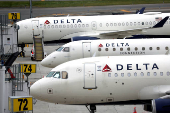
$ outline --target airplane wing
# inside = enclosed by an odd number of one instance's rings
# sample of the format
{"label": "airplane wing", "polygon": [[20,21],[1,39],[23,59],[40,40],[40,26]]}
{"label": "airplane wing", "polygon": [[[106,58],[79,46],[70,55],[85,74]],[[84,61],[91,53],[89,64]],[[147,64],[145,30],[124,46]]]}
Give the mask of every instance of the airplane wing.
{"label": "airplane wing", "polygon": [[132,29],[121,30],[111,31],[98,31],[90,32],[92,31],[86,32],[77,32],[67,35],[64,36],[60,39],[66,39],[74,37],[76,37],[79,39],[77,40],[82,40],[82,37],[84,37],[83,40],[88,37],[88,40],[90,40],[90,37],[95,37],[103,39],[103,38],[112,39],[113,39],[115,35],[115,38],[122,38],[131,36],[137,34],[141,34],[141,32],[146,30],[149,29],[153,29],[163,27],[163,26],[167,20],[168,20],[169,16],[167,16],[154,26],[152,27],[147,27]]}
{"label": "airplane wing", "polygon": [[132,29],[124,30],[112,31],[100,33],[100,35],[102,35],[109,36],[118,34],[121,35],[133,34],[137,34],[143,31],[144,30],[148,29],[152,29],[156,28],[163,27],[163,26],[168,19],[170,17],[168,16],[163,19],[158,23],[152,27],[148,27],[140,28]]}

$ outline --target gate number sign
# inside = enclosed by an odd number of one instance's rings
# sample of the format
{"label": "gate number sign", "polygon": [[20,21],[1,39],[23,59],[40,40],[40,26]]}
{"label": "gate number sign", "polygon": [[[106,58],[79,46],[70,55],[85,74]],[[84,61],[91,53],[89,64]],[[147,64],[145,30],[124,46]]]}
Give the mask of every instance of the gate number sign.
{"label": "gate number sign", "polygon": [[20,64],[21,66],[21,72],[26,73],[36,73],[36,64]]}
{"label": "gate number sign", "polygon": [[9,103],[9,109],[11,112],[15,112],[28,111],[32,111],[33,109],[33,101],[32,97],[23,97],[19,98],[21,97],[18,97],[14,96],[16,97],[13,96],[9,97],[9,101],[8,99]]}
{"label": "gate number sign", "polygon": [[20,19],[20,13],[16,12],[11,12],[13,13],[8,13],[8,19],[12,19],[15,20]]}

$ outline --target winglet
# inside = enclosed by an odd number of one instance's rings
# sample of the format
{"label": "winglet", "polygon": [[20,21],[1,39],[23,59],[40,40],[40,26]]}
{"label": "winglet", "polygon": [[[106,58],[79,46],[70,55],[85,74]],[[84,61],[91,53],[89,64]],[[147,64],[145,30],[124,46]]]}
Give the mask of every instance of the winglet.
{"label": "winglet", "polygon": [[152,27],[154,28],[163,27],[163,26],[166,22],[168,20],[169,16],[168,16],[163,19],[158,23],[154,26]]}
{"label": "winglet", "polygon": [[143,14],[143,13],[145,9],[145,7],[144,7],[135,14]]}
{"label": "winglet", "polygon": [[92,57],[95,57],[96,56],[96,52],[95,52]]}

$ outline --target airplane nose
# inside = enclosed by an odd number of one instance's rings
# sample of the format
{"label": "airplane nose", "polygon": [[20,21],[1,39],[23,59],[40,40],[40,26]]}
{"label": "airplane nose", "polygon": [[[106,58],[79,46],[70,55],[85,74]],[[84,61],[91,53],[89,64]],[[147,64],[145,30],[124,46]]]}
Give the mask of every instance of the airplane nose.
{"label": "airplane nose", "polygon": [[39,82],[38,81],[36,82],[31,86],[30,91],[31,96],[35,97],[37,99],[41,99],[41,86]]}
{"label": "airplane nose", "polygon": [[51,65],[52,61],[52,57],[50,55],[48,56],[41,61],[41,65],[46,67],[50,67],[52,64]]}

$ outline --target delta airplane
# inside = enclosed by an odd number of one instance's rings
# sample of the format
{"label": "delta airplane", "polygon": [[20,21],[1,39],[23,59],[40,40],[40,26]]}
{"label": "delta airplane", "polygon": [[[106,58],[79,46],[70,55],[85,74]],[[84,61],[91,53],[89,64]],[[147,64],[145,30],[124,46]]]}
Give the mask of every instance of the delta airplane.
{"label": "delta airplane", "polygon": [[130,39],[126,40],[124,39],[120,39],[96,40],[88,40],[76,41],[68,43],[59,48],[55,51],[49,55],[41,61],[41,65],[52,68],[56,67],[58,65],[71,60],[82,58],[100,56],[118,56],[137,55],[158,55],[169,54],[170,43],[170,39],[168,38],[161,38],[159,39]]}
{"label": "delta airplane", "polygon": [[[140,34],[161,35],[170,35],[169,29],[170,25],[170,21],[167,16],[170,16],[170,13],[152,12],[148,12],[150,13],[138,14],[121,15],[89,16],[79,16],[57,17],[53,17],[33,18],[24,20],[17,22],[18,27],[19,25],[18,36],[18,44],[29,43],[33,43],[33,35],[36,37],[44,37],[43,39],[45,43],[48,42],[53,42],[56,40],[68,39],[72,38],[77,37],[80,39],[91,39],[91,37],[102,38],[106,39],[121,38],[127,37],[136,34]],[[160,25],[156,24],[160,21],[164,23]],[[146,31],[151,30],[154,29],[153,31],[149,32]],[[162,27],[165,22],[167,23]],[[163,28],[158,28],[161,27]]]}
{"label": "delta airplane", "polygon": [[92,113],[96,110],[96,105],[100,105],[131,104],[144,104],[145,111],[151,111],[154,113],[169,113],[170,111],[169,107],[170,103],[170,62],[170,55],[142,55],[140,56],[118,56],[98,57],[94,57],[75,60],[64,63],[54,68],[46,77],[41,79],[36,82],[31,86],[30,91],[31,95],[37,99],[48,102],[59,104],[84,105],[90,105],[90,109]]}

